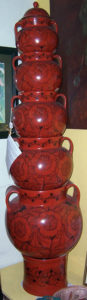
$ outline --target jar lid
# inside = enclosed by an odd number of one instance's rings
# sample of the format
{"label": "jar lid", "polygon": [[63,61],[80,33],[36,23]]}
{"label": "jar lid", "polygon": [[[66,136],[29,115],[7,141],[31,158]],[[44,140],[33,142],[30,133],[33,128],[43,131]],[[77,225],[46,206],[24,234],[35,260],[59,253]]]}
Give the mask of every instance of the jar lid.
{"label": "jar lid", "polygon": [[47,11],[41,8],[39,8],[39,6],[38,2],[35,1],[33,4],[34,8],[30,9],[24,14],[24,19],[25,17],[36,16],[42,16],[49,17],[49,14],[46,12]]}

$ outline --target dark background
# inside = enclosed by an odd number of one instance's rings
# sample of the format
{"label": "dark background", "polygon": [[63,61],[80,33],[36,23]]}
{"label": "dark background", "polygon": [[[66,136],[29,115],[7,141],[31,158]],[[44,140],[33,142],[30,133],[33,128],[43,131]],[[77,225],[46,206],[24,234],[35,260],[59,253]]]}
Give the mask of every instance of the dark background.
{"label": "dark background", "polygon": [[87,0],[50,0],[51,16],[58,24],[58,30],[59,42],[57,52],[62,58],[63,62],[63,78],[62,85],[60,91],[64,93],[67,97],[67,128],[87,129]]}

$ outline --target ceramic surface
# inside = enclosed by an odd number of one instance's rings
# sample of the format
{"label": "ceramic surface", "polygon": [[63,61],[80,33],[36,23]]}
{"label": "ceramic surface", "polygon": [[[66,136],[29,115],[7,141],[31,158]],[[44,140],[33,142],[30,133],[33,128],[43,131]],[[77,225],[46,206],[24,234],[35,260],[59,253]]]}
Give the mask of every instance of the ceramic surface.
{"label": "ceramic surface", "polygon": [[[61,300],[86,300],[87,298],[87,287],[83,286],[82,286],[76,285],[78,286],[73,286],[62,289],[54,294],[54,297],[61,297]],[[52,296],[51,300],[54,299]]]}
{"label": "ceramic surface", "polygon": [[34,51],[40,51],[44,52],[50,51],[48,52],[53,52],[56,50],[58,43],[58,27],[55,21],[51,19],[46,11],[42,9],[39,9],[38,6],[32,9],[27,11],[24,16],[20,21],[15,24],[15,33],[16,45],[19,50],[25,53],[27,52]]}
{"label": "ceramic surface", "polygon": [[49,149],[47,150],[54,148],[58,148],[63,145],[64,146],[63,144],[67,142],[68,142],[68,145],[70,141],[71,140],[66,137],[62,137],[64,136],[60,135],[56,137],[46,138],[26,138],[20,137],[14,138],[14,141],[17,142],[18,145],[21,151],[23,151],[31,149],[42,149],[40,150]]}
{"label": "ceramic surface", "polygon": [[15,107],[13,106],[13,102],[15,98],[13,98],[11,102],[12,112],[12,116],[13,124],[18,134],[23,137],[51,137],[63,134],[65,130],[66,126],[66,98],[64,95],[60,94],[59,93],[58,98],[62,98],[63,102],[63,104],[57,103],[59,102],[43,103],[31,103],[33,102],[19,104]]}
{"label": "ceramic surface", "polygon": [[57,188],[63,185],[71,176],[73,168],[73,146],[71,140],[70,143],[70,148],[68,151],[66,148],[62,147],[42,150],[42,149],[34,149],[23,151],[21,155],[18,156],[16,160],[12,163],[10,170],[10,172],[14,180],[17,185],[26,189],[35,190],[44,190],[56,188]]}
{"label": "ceramic surface", "polygon": [[55,102],[57,100],[58,102],[59,97],[58,93],[54,91],[46,91],[44,92],[43,90],[43,92],[39,90],[37,91],[33,91],[23,93],[25,92],[19,92],[18,95],[13,96],[11,100],[11,103],[12,109],[15,101],[16,100],[18,100],[18,103],[20,99],[20,102],[24,103],[29,102],[36,102],[36,103],[40,102],[44,102],[46,103],[51,102]]}
{"label": "ceramic surface", "polygon": [[[7,206],[6,215],[6,226],[9,237],[17,249],[22,253],[24,261],[24,275],[23,286],[26,291],[34,295],[44,296],[48,295],[51,296],[58,290],[67,286],[66,274],[67,260],[67,254],[76,244],[80,237],[82,229],[82,218],[79,205],[80,195],[79,190],[75,184],[69,182],[73,169],[73,144],[71,140],[62,136],[66,127],[66,97],[62,94],[58,94],[62,81],[62,60],[60,56],[56,54],[56,48],[58,44],[58,27],[54,20],[51,19],[46,11],[38,7],[38,3],[34,1],[34,8],[27,11],[23,17],[15,26],[15,37],[19,55],[13,59],[14,77],[16,87],[18,91],[18,95],[14,96],[11,101],[12,121],[18,136],[15,140],[21,150],[21,153],[12,164],[10,168],[10,173],[17,186],[8,187],[6,194],[6,202]],[[68,150],[64,143],[68,140]],[[73,194],[71,195],[69,189],[73,189]],[[11,195],[14,194],[12,200]],[[62,98],[62,103],[59,99]]]}
{"label": "ceramic surface", "polygon": [[[39,61],[35,60],[31,61],[23,62],[22,56],[13,58],[13,67],[15,71],[14,72],[14,80],[17,90],[20,91],[26,92],[38,90],[45,91],[49,91],[59,89],[62,81],[62,60],[60,56],[58,55],[57,54],[54,58],[54,60],[48,61],[44,61],[44,64],[42,59],[42,61]],[[21,62],[22,63],[17,66],[16,65],[16,61],[17,61],[20,60]],[[57,59],[58,63],[56,61]]]}
{"label": "ceramic surface", "polygon": [[66,256],[62,257],[59,257],[55,259],[49,259],[45,260],[37,259],[33,259],[26,256],[23,256],[24,260],[24,268],[25,276],[24,274],[23,286],[25,290],[31,294],[40,296],[53,295],[54,292],[62,287],[66,287],[67,282],[66,275],[67,262],[67,258]]}
{"label": "ceramic surface", "polygon": [[[79,205],[79,191],[77,187],[73,184],[70,183],[55,192],[55,190],[48,192],[34,192],[30,191],[30,193],[26,190],[19,189],[15,187],[10,187],[7,191],[6,199],[7,209],[7,217],[6,215],[7,222],[7,226],[10,237],[14,244],[16,248],[24,254],[34,258],[54,258],[66,254],[77,242],[81,234],[82,226],[82,219],[80,210]],[[74,187],[74,192],[72,197],[67,194],[67,192],[70,187]],[[10,196],[16,194],[19,196],[10,201]]]}

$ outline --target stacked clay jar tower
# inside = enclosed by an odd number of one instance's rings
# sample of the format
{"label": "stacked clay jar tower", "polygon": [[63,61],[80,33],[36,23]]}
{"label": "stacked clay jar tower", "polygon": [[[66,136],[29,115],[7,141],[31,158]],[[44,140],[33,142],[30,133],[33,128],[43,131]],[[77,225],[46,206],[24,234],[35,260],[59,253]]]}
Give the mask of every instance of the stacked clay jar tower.
{"label": "stacked clay jar tower", "polygon": [[[18,91],[18,95],[13,97],[11,101],[13,123],[17,134],[16,142],[18,143],[21,153],[12,164],[10,168],[10,172],[16,185],[8,188],[6,192],[6,202],[7,206],[6,217],[6,225],[10,238],[17,249],[22,253],[24,261],[24,272],[23,287],[28,293],[41,296],[48,295],[53,295],[53,293],[61,288],[66,287],[67,283],[66,272],[68,252],[75,246],[80,237],[82,228],[82,219],[79,205],[80,195],[78,187],[73,183],[69,181],[72,174],[73,166],[73,145],[71,140],[63,135],[66,128],[66,96],[58,91],[61,87],[62,75],[62,60],[60,56],[56,54],[56,50],[58,43],[58,31],[57,24],[52,20],[44,9],[40,9],[37,2],[34,2],[34,7],[26,12],[24,16],[15,26],[16,45],[18,50],[19,55],[13,59],[13,66],[15,75],[15,84]],[[73,186],[73,195],[70,195],[69,189]],[[10,194],[15,194],[13,200],[10,200]],[[18,105],[14,105],[16,99],[18,99]],[[68,144],[68,150],[65,145],[66,140]]]}

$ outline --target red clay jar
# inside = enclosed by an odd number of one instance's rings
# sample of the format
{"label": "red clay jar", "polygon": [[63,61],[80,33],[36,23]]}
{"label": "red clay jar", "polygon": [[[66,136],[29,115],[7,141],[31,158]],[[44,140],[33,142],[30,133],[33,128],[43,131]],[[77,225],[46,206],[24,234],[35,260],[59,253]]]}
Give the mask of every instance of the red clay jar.
{"label": "red clay jar", "polygon": [[37,7],[32,8],[25,13],[24,17],[15,24],[15,32],[16,46],[20,51],[25,53],[28,52],[33,51],[52,52],[56,51],[56,50],[58,43],[58,27],[56,22],[50,18],[49,14],[43,9]]}
{"label": "red clay jar", "polygon": [[[63,94],[59,94],[57,97],[62,99],[63,100],[63,104],[59,102],[44,103],[40,102],[36,103],[28,102],[30,103],[22,103],[14,107],[14,103],[16,98],[18,99],[16,96],[11,99],[12,116],[13,124],[18,134],[23,137],[48,137],[57,136],[61,134],[65,131],[66,125],[66,98]],[[19,97],[18,95],[19,99],[21,99],[20,95]]]}
{"label": "red clay jar", "polygon": [[[14,79],[16,87],[18,91],[26,92],[39,90],[42,91],[47,91],[58,90],[60,87],[62,79],[62,60],[60,56],[59,55],[55,55],[54,58],[54,60],[48,60],[42,61],[44,60],[37,61],[39,60],[28,61],[24,60],[24,56],[15,56],[13,59],[13,69],[15,70],[14,75]],[[16,62],[17,62],[20,61],[22,62],[17,66],[16,67]]]}
{"label": "red clay jar", "polygon": [[13,179],[17,185],[26,189],[35,190],[44,190],[57,188],[61,186],[69,179],[72,173],[73,167],[73,145],[71,140],[67,138],[67,139],[69,143],[69,150],[61,146],[62,147],[57,147],[50,149],[32,149],[24,151],[16,159],[12,164],[10,168],[10,172],[13,178]]}
{"label": "red clay jar", "polygon": [[[37,192],[30,191],[19,189],[13,186],[7,189],[6,198],[7,209],[6,218],[8,232],[11,239],[16,248],[24,255],[35,258],[55,258],[59,256],[67,254],[72,248],[76,244],[80,237],[82,229],[82,218],[79,206],[79,202],[80,196],[79,189],[73,183],[69,183],[63,187],[56,190]],[[69,196],[69,189],[73,186],[73,196]],[[10,196],[17,194],[18,196],[14,198],[10,202]],[[44,201],[40,199],[44,198]]]}

